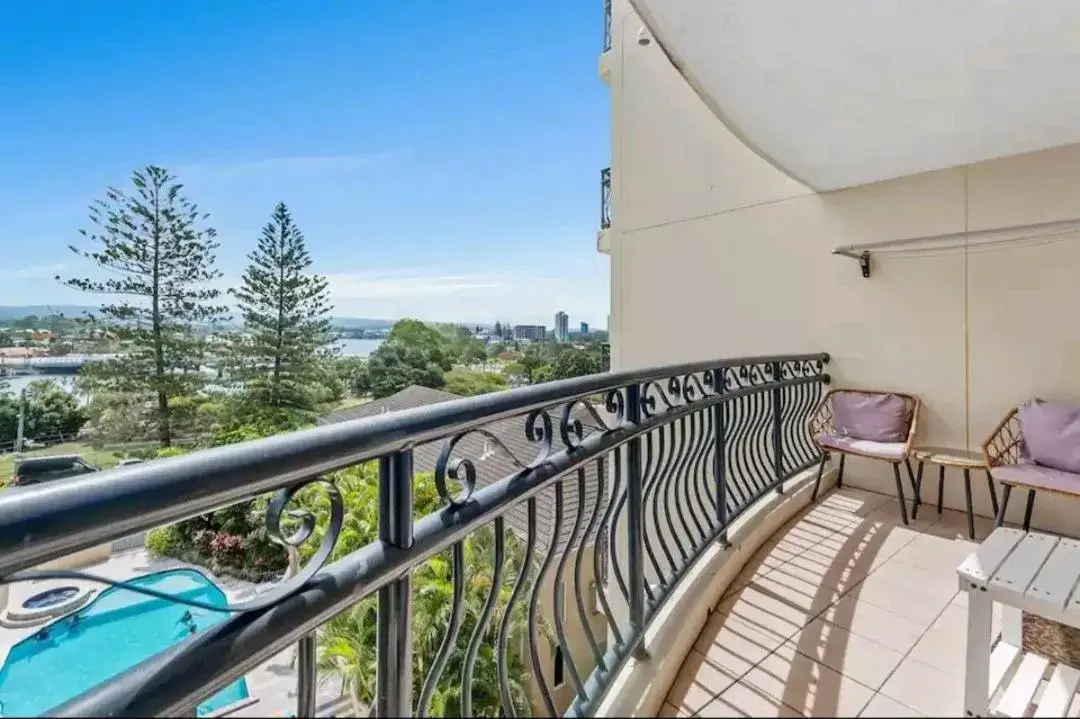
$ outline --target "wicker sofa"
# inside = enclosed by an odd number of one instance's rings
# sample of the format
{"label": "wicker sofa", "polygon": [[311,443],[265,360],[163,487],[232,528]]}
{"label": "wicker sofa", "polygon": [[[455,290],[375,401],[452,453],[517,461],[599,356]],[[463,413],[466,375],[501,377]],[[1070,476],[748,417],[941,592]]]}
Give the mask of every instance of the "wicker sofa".
{"label": "wicker sofa", "polygon": [[908,517],[899,466],[904,463],[914,496],[913,510],[919,500],[914,473],[910,461],[910,454],[916,433],[921,402],[917,396],[905,393],[874,390],[837,389],[829,391],[809,422],[811,436],[823,452],[811,500],[816,501],[826,462],[832,452],[840,455],[837,486],[842,486],[846,455],[853,455],[886,461],[892,465],[903,523],[908,525]]}

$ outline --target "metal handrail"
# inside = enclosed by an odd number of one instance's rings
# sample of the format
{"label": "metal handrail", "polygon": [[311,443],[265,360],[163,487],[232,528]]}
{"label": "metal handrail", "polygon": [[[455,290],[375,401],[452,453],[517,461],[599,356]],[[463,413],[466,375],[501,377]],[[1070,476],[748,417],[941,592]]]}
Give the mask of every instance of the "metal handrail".
{"label": "metal handrail", "polygon": [[[363,598],[379,593],[379,714],[387,717],[413,711],[409,668],[408,581],[412,570],[439,552],[453,548],[457,558],[463,539],[525,504],[533,513],[538,494],[554,487],[560,505],[563,487],[577,481],[582,495],[585,468],[596,468],[602,496],[606,466],[625,478],[625,491],[611,490],[603,523],[611,535],[613,569],[630,609],[630,625],[620,631],[610,610],[605,613],[618,637],[589,674],[568,661],[577,691],[572,711],[583,715],[596,705],[614,671],[638,649],[648,622],[697,554],[724,532],[732,517],[818,459],[803,425],[829,376],[822,371],[828,355],[816,354],[720,360],[589,376],[433,405],[181,456],[0,495],[0,579],[17,580],[16,572],[71,552],[281,489],[268,517],[268,532],[280,532],[280,515],[293,494],[324,473],[374,459],[380,460],[380,540],[322,567],[342,525],[340,499],[331,492],[332,518],[316,559],[297,576],[238,609],[240,613],[52,710],[57,715],[170,715],[190,713],[201,701],[292,644],[301,641],[300,716],[312,711],[316,628]],[[480,488],[470,486],[471,462],[454,457],[458,440],[496,421],[526,416],[525,434],[543,450],[516,473]],[[435,481],[447,507],[411,524],[412,449],[420,444],[444,441]],[[685,493],[686,510],[674,499],[682,527],[697,526],[696,541],[669,575],[656,560],[656,546],[670,552],[658,527],[658,497],[672,487]],[[542,573],[531,586],[532,602],[556,547],[557,526]],[[467,486],[462,496],[450,497],[445,480],[457,478]],[[628,541],[625,563],[615,549],[615,526]],[[600,395],[605,403],[603,418],[586,399]],[[712,473],[715,487],[702,495],[701,477]],[[658,459],[670,434],[669,460],[662,470]],[[595,431],[585,431],[577,415],[591,415]],[[585,542],[571,543],[564,551],[583,553]],[[556,634],[563,643],[563,617],[556,615]],[[529,543],[540,543],[531,522]],[[555,571],[560,587],[565,558]],[[601,512],[599,497],[589,528]],[[650,499],[654,520],[645,519]]]}

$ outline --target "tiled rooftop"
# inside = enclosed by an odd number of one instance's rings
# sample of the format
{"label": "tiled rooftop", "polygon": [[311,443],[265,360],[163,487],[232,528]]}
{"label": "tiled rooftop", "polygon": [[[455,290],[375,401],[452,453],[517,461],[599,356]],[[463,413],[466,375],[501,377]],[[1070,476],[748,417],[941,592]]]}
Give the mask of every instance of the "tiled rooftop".
{"label": "tiled rooftop", "polygon": [[[967,537],[966,515],[948,510],[938,516],[935,506],[920,506],[918,519],[905,528],[895,499],[846,487],[829,495],[777,532],[749,562],[714,610],[669,692],[662,713],[668,716],[962,716],[967,594],[959,593],[955,568],[976,546]],[[992,531],[992,520],[976,518],[977,539]]]}

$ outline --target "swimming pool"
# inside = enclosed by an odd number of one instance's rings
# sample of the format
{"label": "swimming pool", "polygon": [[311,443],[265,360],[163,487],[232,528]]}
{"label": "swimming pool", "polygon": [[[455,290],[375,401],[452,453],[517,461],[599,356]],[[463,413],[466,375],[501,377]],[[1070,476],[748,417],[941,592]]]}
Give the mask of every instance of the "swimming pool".
{"label": "swimming pool", "polygon": [[[86,607],[44,627],[35,634],[13,646],[0,672],[0,711],[5,716],[30,716],[39,715],[190,636],[225,620],[229,613],[198,609],[137,593],[125,588],[112,587],[104,590]],[[226,606],[225,593],[202,573],[191,569],[176,569],[139,577],[129,583],[218,606]],[[246,682],[241,679],[199,705],[198,714],[203,715],[248,697]]]}

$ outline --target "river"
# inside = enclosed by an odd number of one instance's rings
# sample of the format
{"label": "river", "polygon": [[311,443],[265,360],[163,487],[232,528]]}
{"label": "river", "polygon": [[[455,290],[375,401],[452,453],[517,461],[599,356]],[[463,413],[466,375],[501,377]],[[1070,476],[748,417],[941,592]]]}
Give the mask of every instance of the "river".
{"label": "river", "polygon": [[[40,380],[49,380],[68,390],[73,390],[75,379],[75,375],[63,375],[29,374],[6,378],[7,391],[12,394],[18,394],[33,381]],[[367,358],[384,341],[380,339],[343,339],[339,341],[340,356],[349,356]]]}
{"label": "river", "polygon": [[383,343],[383,339],[342,339],[338,341],[342,356],[349,356],[365,358],[369,356]]}

